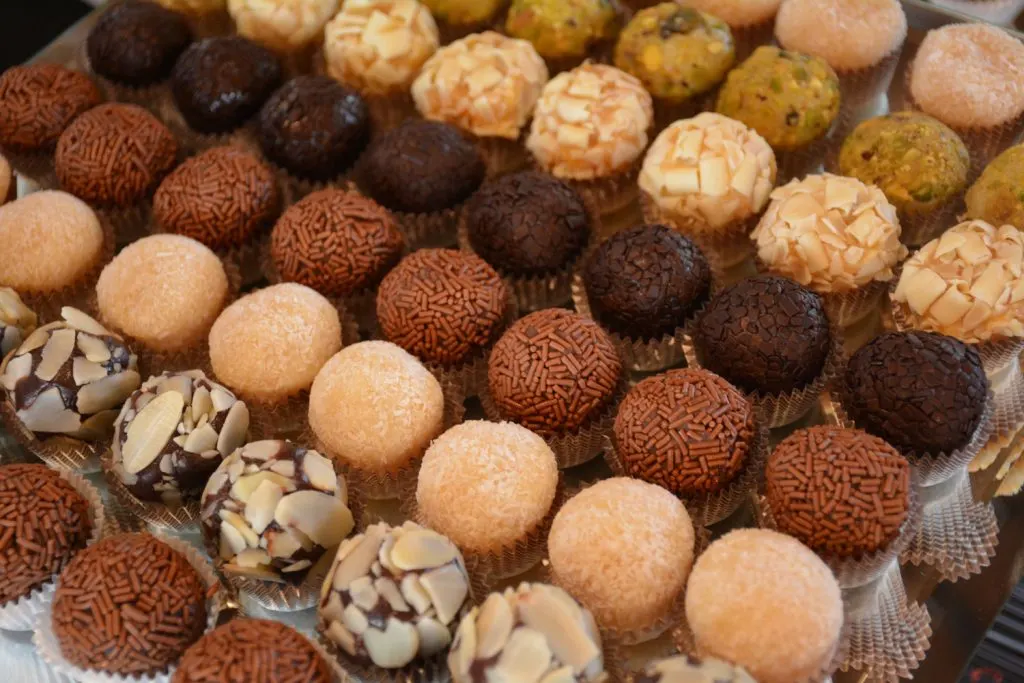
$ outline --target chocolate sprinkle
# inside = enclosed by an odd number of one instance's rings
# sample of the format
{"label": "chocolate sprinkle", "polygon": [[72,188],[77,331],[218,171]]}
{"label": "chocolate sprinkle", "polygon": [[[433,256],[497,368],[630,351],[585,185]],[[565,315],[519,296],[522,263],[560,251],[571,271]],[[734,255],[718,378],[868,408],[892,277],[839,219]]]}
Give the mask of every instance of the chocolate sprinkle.
{"label": "chocolate sprinkle", "polygon": [[795,537],[816,552],[856,558],[882,550],[896,538],[909,512],[910,465],[900,453],[886,442],[859,430],[827,426],[819,426],[797,431],[781,442],[770,456],[766,470],[766,498],[778,530]]}
{"label": "chocolate sprinkle", "polygon": [[112,81],[130,86],[143,87],[162,81],[169,75],[177,58],[193,39],[187,21],[181,14],[166,9],[155,3],[129,0],[113,7],[101,16],[87,38],[86,47],[91,68],[98,74]]}
{"label": "chocolate sprinkle", "polygon": [[76,117],[102,102],[102,95],[90,78],[84,74],[55,64],[38,64],[12,67],[0,75],[0,143],[16,151],[34,151],[54,148],[61,134]]}

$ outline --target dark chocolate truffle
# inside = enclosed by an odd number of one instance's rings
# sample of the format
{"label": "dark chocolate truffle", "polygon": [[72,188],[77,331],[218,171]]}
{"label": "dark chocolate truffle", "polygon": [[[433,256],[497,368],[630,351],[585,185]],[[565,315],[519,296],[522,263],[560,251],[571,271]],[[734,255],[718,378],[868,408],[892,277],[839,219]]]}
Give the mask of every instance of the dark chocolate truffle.
{"label": "dark chocolate truffle", "polygon": [[857,351],[849,361],[841,387],[841,403],[857,426],[891,443],[908,456],[951,452],[967,445],[983,418],[989,386],[980,357],[976,349],[954,338],[931,332],[909,331],[882,334]]}
{"label": "dark chocolate truffle", "polygon": [[221,683],[225,681],[244,681],[248,683],[283,683],[287,682],[328,683],[332,680],[330,667],[313,645],[295,630],[276,621],[241,618],[229,622],[208,633],[185,652],[172,679],[172,683]]}
{"label": "dark chocolate truffle", "polygon": [[502,417],[516,422],[544,436],[576,430],[602,411],[614,396],[622,375],[622,364],[612,340],[594,321],[564,309],[546,309],[526,316],[511,326],[495,345],[488,364],[488,383],[490,396]]}
{"label": "dark chocolate truffle", "polygon": [[642,225],[616,234],[601,244],[588,259],[582,276],[591,313],[604,326],[625,337],[651,339],[672,334],[685,323],[708,298],[711,285],[711,271],[704,254],[692,241],[664,225]]}
{"label": "dark chocolate truffle", "polygon": [[618,410],[613,433],[618,457],[628,475],[661,486],[678,496],[689,497],[718,492],[732,482],[745,466],[752,449],[755,433],[754,408],[741,392],[717,375],[701,369],[678,369],[650,377],[640,382],[627,393]]}
{"label": "dark chocolate truffle", "polygon": [[315,181],[331,180],[349,169],[366,147],[370,136],[370,123],[368,106],[359,94],[327,77],[306,75],[295,78],[277,90],[263,106],[260,113],[258,134],[260,145],[268,158],[295,176]]}
{"label": "dark chocolate truffle", "polygon": [[190,127],[195,131],[208,134],[226,133],[238,128],[256,114],[281,83],[283,72],[277,57],[266,48],[239,36],[213,37],[193,44],[179,58],[172,71],[172,91],[177,107]]}
{"label": "dark chocolate truffle", "polygon": [[167,78],[179,56],[193,39],[188,24],[184,16],[164,8],[155,3],[135,0],[128,1],[115,5],[101,16],[87,38],[86,47],[91,69],[108,80],[129,86],[142,87],[157,83]]}
{"label": "dark chocolate truffle", "polygon": [[282,281],[299,282],[329,297],[345,297],[376,286],[388,271],[400,260],[404,247],[404,241],[390,213],[372,200],[355,193],[336,189],[327,189],[310,194],[289,208],[279,219],[272,232],[271,252],[274,265]]}
{"label": "dark chocolate truffle", "polygon": [[80,116],[67,128],[58,141],[55,159],[55,169],[61,188],[88,202],[102,205],[125,206],[134,204],[150,195],[176,162],[178,146],[173,134],[151,114],[141,107],[125,104],[106,104],[94,108]]}
{"label": "dark chocolate truffle", "polygon": [[91,79],[84,74],[55,64],[38,64],[12,67],[0,75],[0,144],[17,151],[34,151],[54,148],[61,134],[76,117],[102,102],[102,95]]}
{"label": "dark chocolate truffle", "polygon": [[0,584],[0,606],[28,595],[57,576],[75,554],[85,547],[92,533],[88,501],[69,483],[56,472],[41,464],[16,464],[0,467]]}
{"label": "dark chocolate truffle", "polygon": [[502,331],[509,298],[508,288],[497,272],[478,256],[450,249],[424,249],[416,252],[405,258],[382,282],[377,295],[377,316],[385,337],[424,361],[449,366],[460,363],[495,341]]}
{"label": "dark chocolate truffle", "polygon": [[211,149],[185,161],[162,182],[155,195],[153,205],[154,220],[160,229],[192,238],[215,250],[227,249],[242,245],[259,230],[270,225],[280,209],[281,199],[277,181],[272,170],[253,154],[231,147],[220,147]]}
{"label": "dark chocolate truffle", "polygon": [[501,272],[513,275],[543,275],[562,270],[579,256],[588,242],[594,229],[584,203],[579,194],[566,183],[551,176],[535,172],[525,172],[505,176],[484,186],[468,204],[465,219],[470,244],[476,252]]}
{"label": "dark chocolate truffle", "polygon": [[816,552],[845,557],[857,557],[882,550],[896,538],[908,514],[910,499],[910,465],[900,453],[885,441],[859,430],[828,426],[820,426],[796,431],[778,445],[769,458],[766,469],[766,498],[776,525],[780,531],[795,537]]}
{"label": "dark chocolate truffle", "polygon": [[802,388],[822,374],[831,346],[829,323],[821,298],[793,281],[777,276],[762,275],[748,278],[726,289],[713,298],[698,319],[693,338],[696,351],[702,366],[721,376],[744,391],[765,394],[788,392]]}
{"label": "dark chocolate truffle", "polygon": [[145,676],[159,673],[178,660],[189,646],[201,637],[206,625],[207,616],[204,581],[186,557],[152,535],[135,532],[106,538],[78,553],[61,575],[53,601],[52,626],[64,658],[74,666],[125,676]]}
{"label": "dark chocolate truffle", "polygon": [[361,163],[360,178],[364,191],[390,210],[409,213],[429,213],[456,207],[468,198],[480,187],[485,175],[485,165],[476,147],[464,138],[455,127],[443,123],[418,120],[408,120],[374,140]]}

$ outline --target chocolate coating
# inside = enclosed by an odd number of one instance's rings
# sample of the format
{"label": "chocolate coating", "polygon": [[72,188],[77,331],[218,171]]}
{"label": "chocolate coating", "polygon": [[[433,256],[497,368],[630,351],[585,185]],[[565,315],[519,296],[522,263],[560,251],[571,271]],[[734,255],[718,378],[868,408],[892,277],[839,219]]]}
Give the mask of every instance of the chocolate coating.
{"label": "chocolate coating", "polygon": [[168,77],[178,57],[193,39],[185,16],[164,8],[157,3],[129,0],[113,7],[102,15],[87,38],[86,48],[91,68],[97,74],[112,81],[130,86],[141,87],[157,83]]}
{"label": "chocolate coating", "polygon": [[908,456],[951,452],[966,445],[982,420],[989,388],[989,383],[977,350],[954,338],[931,332],[910,331],[885,333],[877,337],[855,353],[849,361],[841,387],[841,398],[844,407],[857,426],[889,442]]}
{"label": "chocolate coating", "polygon": [[270,50],[240,36],[225,36],[205,39],[190,46],[177,61],[172,72],[172,91],[177,107],[190,127],[199,133],[213,134],[229,132],[239,127],[256,114],[264,103],[282,83],[283,71],[277,58]]}
{"label": "chocolate coating", "polygon": [[582,198],[571,186],[553,177],[535,172],[524,172],[505,176],[484,186],[468,204],[465,217],[471,247],[482,257],[501,272],[516,275],[543,275],[561,270],[578,257],[588,242],[594,229]]}
{"label": "chocolate coating", "polygon": [[0,76],[0,144],[17,151],[34,151],[52,148],[69,124],[79,115],[102,102],[102,96],[98,88],[87,75],[55,64],[37,64],[11,67]]}
{"label": "chocolate coating", "polygon": [[370,123],[368,106],[359,94],[327,77],[306,75],[295,78],[277,90],[263,106],[259,115],[258,137],[262,149],[269,159],[295,176],[315,181],[331,180],[350,168],[365,148],[370,136]]}
{"label": "chocolate coating", "polygon": [[396,128],[383,134],[371,144],[361,162],[360,177],[363,188],[372,197],[390,210],[409,213],[428,213],[453,208],[469,198],[480,186],[484,179],[485,165],[476,147],[464,138],[456,128],[444,123],[416,120],[407,120]]}
{"label": "chocolate coating", "polygon": [[708,298],[711,286],[711,270],[705,255],[692,241],[664,225],[641,225],[616,234],[601,244],[589,258],[583,272],[583,279],[592,315],[607,328],[625,337],[651,339],[672,334],[685,323]]}
{"label": "chocolate coating", "polygon": [[802,388],[820,375],[824,368],[831,344],[829,324],[823,304],[819,296],[790,280],[775,276],[762,275],[748,278],[724,290],[712,299],[698,320],[693,337],[696,350],[702,366],[720,375],[744,391],[764,394],[786,392]]}

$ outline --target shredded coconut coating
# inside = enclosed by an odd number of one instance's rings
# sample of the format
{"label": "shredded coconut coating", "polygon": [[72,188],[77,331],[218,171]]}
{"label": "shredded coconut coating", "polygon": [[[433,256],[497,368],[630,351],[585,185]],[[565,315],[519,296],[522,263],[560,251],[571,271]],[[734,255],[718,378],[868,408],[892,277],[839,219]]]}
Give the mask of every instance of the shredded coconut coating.
{"label": "shredded coconut coating", "polygon": [[653,122],[653,101],[636,77],[611,66],[587,62],[573,70],[557,75],[544,88],[536,108],[527,147],[541,167],[560,178],[586,180],[609,176],[627,169],[640,157],[648,143],[648,132]]}
{"label": "shredded coconut coating", "polygon": [[456,41],[441,49],[428,60],[412,85],[412,95],[419,111],[425,118],[450,123],[477,136],[517,139],[528,120],[548,79],[548,71],[544,61],[529,42],[507,37],[491,30]]}
{"label": "shredded coconut coating", "polygon": [[104,235],[97,215],[84,202],[69,194],[58,191],[43,191],[32,194],[0,207],[0,242],[4,256],[0,258],[0,285],[8,286],[20,292],[50,292],[59,290],[75,283],[97,264],[102,255]]}
{"label": "shredded coconut coating", "polygon": [[913,328],[949,335],[970,343],[1024,335],[1024,235],[1010,224],[998,228],[978,219],[959,224],[924,246],[909,259],[904,267],[892,299],[902,306]]}
{"label": "shredded coconut coating", "polygon": [[894,277],[893,268],[907,256],[907,250],[900,241],[901,230],[896,209],[877,186],[867,185],[856,179],[822,173],[791,182],[771,193],[772,203],[751,236],[757,245],[758,256],[773,272],[784,275],[819,292],[846,293],[875,281],[887,282]]}
{"label": "shredded coconut coating", "polygon": [[497,552],[525,539],[541,522],[550,510],[555,498],[558,476],[557,463],[553,452],[542,438],[524,427],[506,422],[469,421],[451,428],[435,440],[424,456],[418,480],[416,496],[418,508],[427,526],[452,539],[461,549],[473,552]]}
{"label": "shredded coconut coating", "polygon": [[289,52],[302,49],[320,37],[325,25],[338,9],[339,0],[227,0],[228,11],[235,22],[237,33],[279,52]]}
{"label": "shredded coconut coating", "polygon": [[551,569],[556,582],[592,611],[599,625],[618,630],[644,629],[668,614],[686,583],[693,562],[694,528],[685,507],[676,497],[661,487],[634,479],[620,477],[602,481],[582,491],[565,504],[555,517],[548,540]]}
{"label": "shredded coconut coating", "polygon": [[843,606],[840,589],[831,571],[813,552],[793,538],[774,531],[759,529],[743,529],[730,532],[712,544],[697,560],[689,580],[686,597],[686,616],[695,637],[698,653],[720,658],[742,666],[760,683],[790,683],[820,678],[821,669],[828,665],[839,637],[843,621]]}
{"label": "shredded coconut coating", "polygon": [[958,128],[988,128],[1005,124],[1024,113],[1024,44],[995,26],[965,23],[952,25],[931,31],[927,34],[914,58],[910,80],[910,93],[919,108],[948,125]]}
{"label": "shredded coconut coating", "polygon": [[776,178],[777,168],[775,156],[769,144],[757,132],[738,121],[716,113],[702,113],[695,117],[673,123],[658,136],[647,152],[639,179],[640,188],[664,211],[674,219],[698,228],[721,228],[759,213],[766,203]]}
{"label": "shredded coconut coating", "polygon": [[839,73],[874,67],[901,46],[907,36],[907,21],[899,0],[785,0],[779,9],[775,25],[775,35],[783,48],[820,57]]}
{"label": "shredded coconut coating", "polygon": [[12,190],[16,190],[16,180],[9,162],[6,157],[0,154],[0,205],[6,203],[9,198],[12,198]]}
{"label": "shredded coconut coating", "polygon": [[725,21],[733,29],[749,27],[764,23],[774,18],[779,9],[781,0],[686,0],[685,5],[713,15]]}
{"label": "shredded coconut coating", "polygon": [[168,9],[179,12],[196,15],[201,15],[225,11],[227,4],[227,0],[157,0],[158,3]]}

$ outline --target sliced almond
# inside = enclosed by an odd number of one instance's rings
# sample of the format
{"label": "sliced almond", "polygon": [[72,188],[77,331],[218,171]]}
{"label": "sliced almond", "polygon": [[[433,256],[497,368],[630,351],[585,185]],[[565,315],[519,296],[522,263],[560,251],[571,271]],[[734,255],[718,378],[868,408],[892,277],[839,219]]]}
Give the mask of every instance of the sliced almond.
{"label": "sliced almond", "polygon": [[573,667],[574,671],[581,672],[596,658],[601,656],[600,647],[587,634],[579,620],[545,590],[534,590],[521,596],[518,605],[520,618],[530,629],[543,634],[555,655],[561,662]]}
{"label": "sliced almond", "polygon": [[193,395],[192,382],[192,378],[185,375],[177,374],[164,378],[160,383],[157,389],[157,394],[160,395],[172,391],[181,394],[186,405],[191,404]]}
{"label": "sliced almond", "polygon": [[456,634],[456,643],[450,652],[448,659],[449,668],[456,676],[456,680],[461,679],[456,675],[461,673],[463,678],[469,675],[471,666],[475,659],[477,643],[477,637],[476,616],[479,611],[475,608],[459,623]]}
{"label": "sliced almond", "polygon": [[249,568],[270,565],[271,559],[269,555],[265,550],[258,548],[247,548],[236,556],[234,563],[242,567]]}
{"label": "sliced almond", "polygon": [[[221,428],[216,444],[216,448],[220,455],[225,457],[243,445],[247,436],[250,419],[249,411],[245,403],[238,400],[230,409]],[[193,402],[193,409],[196,403]]]}
{"label": "sliced almond", "polygon": [[394,575],[401,575],[401,570],[390,561],[390,554],[397,540],[400,531],[396,530],[387,534],[378,554],[378,561],[382,568]]}
{"label": "sliced almond", "polygon": [[433,605],[430,596],[423,588],[416,573],[408,573],[401,579],[400,589],[404,598],[415,610],[418,614],[422,615]]}
{"label": "sliced almond", "polygon": [[216,412],[221,412],[230,408],[236,401],[235,397],[223,389],[215,386],[210,393],[211,401]]}
{"label": "sliced almond", "polygon": [[232,526],[237,530],[245,541],[247,546],[251,548],[257,548],[260,544],[260,538],[248,525],[244,518],[237,513],[226,509],[221,509],[219,514],[223,522]]}
{"label": "sliced almond", "polygon": [[194,415],[203,415],[215,412],[209,390],[205,386],[200,386],[195,389],[192,397],[191,404],[192,410]]}
{"label": "sliced almond", "polygon": [[285,496],[278,505],[275,515],[276,522],[284,528],[295,528],[301,531],[317,544],[325,548],[335,548],[352,531],[354,524],[351,512],[342,501],[327,494],[309,490],[296,492]]}
{"label": "sliced almond", "polygon": [[369,623],[365,614],[354,604],[349,604],[344,610],[342,614],[341,619],[348,630],[357,635],[363,634],[369,627]]}
{"label": "sliced almond", "polygon": [[4,374],[0,380],[7,391],[14,391],[17,382],[30,374],[33,360],[30,354],[11,357],[4,370]]}
{"label": "sliced almond", "polygon": [[77,399],[77,409],[83,416],[118,407],[139,386],[141,378],[136,370],[126,370],[117,374],[86,385],[79,391]]}
{"label": "sliced almond", "polygon": [[243,450],[243,457],[247,459],[258,460],[266,460],[278,454],[284,447],[284,442],[277,440],[265,440],[248,443]]}
{"label": "sliced almond", "polygon": [[192,431],[188,436],[184,449],[186,452],[198,454],[217,449],[218,433],[209,424],[205,424],[200,427]]}
{"label": "sliced almond", "polygon": [[105,411],[101,411],[83,420],[80,428],[76,431],[68,434],[79,439],[91,441],[96,441],[109,439],[114,423],[118,414],[116,410],[109,410]]}
{"label": "sliced almond", "polygon": [[304,559],[289,565],[281,569],[281,573],[292,573],[305,570],[312,566],[312,562],[308,559]]}
{"label": "sliced almond", "polygon": [[406,571],[439,567],[450,562],[458,556],[458,550],[451,541],[437,533],[426,529],[421,530],[406,532],[397,539],[390,555],[391,562],[400,569]]}
{"label": "sliced almond", "polygon": [[290,479],[295,477],[295,462],[290,460],[276,460],[270,466],[270,471],[274,472]]}
{"label": "sliced almond", "polygon": [[261,534],[273,520],[277,505],[284,494],[284,489],[271,480],[265,478],[248,499],[245,509],[245,518],[255,533]]}
{"label": "sliced almond", "polygon": [[184,398],[179,394],[172,392],[156,397],[143,409],[127,427],[127,439],[122,447],[122,458],[127,472],[137,474],[147,467],[159,456],[175,433],[184,405]]}
{"label": "sliced almond", "polygon": [[400,668],[410,663],[415,657],[419,649],[419,634],[415,627],[408,623],[392,617],[388,619],[385,631],[380,631],[374,628],[370,628],[362,635],[364,644],[371,659],[376,665],[385,668]]}
{"label": "sliced almond", "polygon": [[449,629],[432,618],[427,617],[417,621],[415,625],[419,634],[420,640],[420,655],[424,657],[428,657],[443,651],[451,643],[452,639]]}
{"label": "sliced almond", "polygon": [[498,654],[505,645],[512,631],[514,624],[514,616],[511,608],[504,596],[498,593],[491,593],[480,608],[477,623],[478,640],[477,659],[488,659]]}
{"label": "sliced almond", "polygon": [[[547,674],[541,679],[541,683],[576,683],[577,679],[572,668],[568,666],[564,666],[553,671]],[[584,680],[591,680],[587,676]],[[727,673],[731,675],[731,671]],[[727,678],[722,680],[729,680]]]}
{"label": "sliced almond", "polygon": [[284,583],[280,575],[265,566],[243,567],[234,563],[224,564],[222,569],[226,574],[237,577],[280,583]]}
{"label": "sliced almond", "polygon": [[230,559],[237,555],[246,549],[248,545],[242,535],[234,525],[226,523],[222,523],[220,527],[221,539],[221,556],[225,559]]}
{"label": "sliced almond", "polygon": [[331,461],[315,451],[307,451],[303,458],[302,468],[313,487],[323,491],[334,493],[337,488],[337,474]]}
{"label": "sliced almond", "polygon": [[75,308],[66,306],[61,309],[61,317],[72,327],[84,332],[98,336],[112,336],[111,332],[94,319],[83,312]]}
{"label": "sliced almond", "polygon": [[73,433],[81,427],[81,417],[74,411],[66,409],[60,390],[56,387],[51,387],[38,395],[30,406],[17,411],[19,419],[27,429],[35,433]]}
{"label": "sliced almond", "polygon": [[397,612],[407,612],[411,611],[409,606],[402,596],[397,585],[391,579],[382,577],[375,580],[374,585],[376,590],[384,600],[386,600],[393,610]]}
{"label": "sliced almond", "polygon": [[83,357],[75,357],[72,366],[72,376],[76,386],[81,386],[88,383],[97,381],[107,376],[107,370],[101,365],[90,361]]}
{"label": "sliced almond", "polygon": [[544,634],[529,628],[519,628],[512,632],[494,667],[493,674],[496,680],[511,681],[518,683],[537,683],[550,666],[552,653]]}
{"label": "sliced almond", "polygon": [[423,574],[420,579],[422,587],[430,596],[433,604],[437,611],[438,618],[443,624],[448,625],[460,611],[468,595],[468,580],[457,565],[447,565]]}
{"label": "sliced almond", "polygon": [[350,655],[354,657],[357,653],[356,641],[354,635],[350,632],[338,621],[333,621],[327,629],[327,636]]}
{"label": "sliced almond", "polygon": [[94,336],[82,332],[77,335],[77,343],[79,350],[83,353],[87,360],[97,363],[105,363],[109,361],[111,357],[110,350],[106,342]]}
{"label": "sliced almond", "polygon": [[75,348],[76,338],[76,331],[72,329],[60,329],[53,332],[43,348],[40,362],[35,371],[36,376],[45,381],[51,381],[70,357]]}
{"label": "sliced almond", "polygon": [[381,597],[374,587],[372,579],[365,575],[353,580],[349,586],[349,594],[354,604],[366,611],[373,611]]}
{"label": "sliced almond", "polygon": [[343,616],[344,607],[342,602],[340,593],[334,591],[330,591],[329,586],[325,581],[324,587],[327,589],[321,591],[320,606],[318,612],[321,619],[327,623],[334,621],[341,621]]}
{"label": "sliced almond", "polygon": [[267,549],[271,556],[277,558],[290,558],[302,548],[301,542],[292,534],[287,531],[268,534],[267,545]]}
{"label": "sliced almond", "polygon": [[271,481],[286,492],[294,490],[295,486],[294,482],[273,472],[265,471],[258,471],[255,473],[242,476],[237,479],[232,486],[231,491],[231,497],[242,502],[247,502],[250,498],[255,490],[260,487],[264,481]]}
{"label": "sliced almond", "polygon": [[61,323],[52,323],[37,329],[24,340],[17,350],[17,354],[27,354],[43,346],[49,340],[51,331],[57,329],[62,329]]}
{"label": "sliced almond", "polygon": [[351,583],[361,577],[366,576],[377,555],[383,540],[383,534],[376,531],[371,527],[353,547],[339,564],[335,567],[333,578],[333,586],[336,590],[343,591],[348,590]]}

